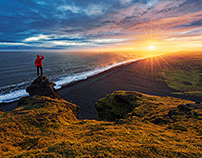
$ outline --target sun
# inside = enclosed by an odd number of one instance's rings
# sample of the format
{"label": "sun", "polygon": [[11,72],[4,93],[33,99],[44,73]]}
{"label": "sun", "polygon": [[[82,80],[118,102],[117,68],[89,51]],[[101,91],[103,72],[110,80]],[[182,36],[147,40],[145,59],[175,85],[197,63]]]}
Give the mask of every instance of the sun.
{"label": "sun", "polygon": [[152,50],[151,51],[155,49],[156,48],[152,45],[151,44],[148,48],[150,49],[148,50]]}

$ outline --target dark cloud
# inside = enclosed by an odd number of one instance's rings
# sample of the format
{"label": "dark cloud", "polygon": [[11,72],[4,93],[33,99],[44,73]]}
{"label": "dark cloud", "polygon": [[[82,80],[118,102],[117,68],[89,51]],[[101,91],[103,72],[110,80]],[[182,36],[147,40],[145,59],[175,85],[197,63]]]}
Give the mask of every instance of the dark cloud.
{"label": "dark cloud", "polygon": [[[175,19],[171,20],[170,18],[178,17],[193,13],[200,12],[202,9],[202,2],[197,0],[151,0],[112,0],[114,1],[106,0],[99,1],[91,0],[74,0],[70,1],[66,0],[11,0],[1,0],[0,3],[0,49],[11,48],[52,48],[59,48],[68,47],[68,41],[71,42],[69,47],[80,47],[79,44],[87,46],[87,44],[92,44],[101,45],[106,44],[106,41],[102,42],[94,42],[88,40],[99,39],[115,38],[115,40],[109,40],[109,43],[116,43],[116,38],[125,39],[130,35],[132,31],[138,30],[148,24],[158,25],[159,23],[163,23],[163,25],[170,24],[170,28],[177,29],[184,27],[185,28],[201,26],[201,21],[199,18],[200,14],[193,14],[193,16],[187,16],[188,22],[182,18],[180,23],[176,22],[175,26],[169,23],[175,23]],[[67,43],[62,47],[62,41]],[[141,33],[139,32],[134,32],[134,35]],[[61,43],[55,42],[53,41],[61,41]],[[129,36],[127,40],[131,40]]]}

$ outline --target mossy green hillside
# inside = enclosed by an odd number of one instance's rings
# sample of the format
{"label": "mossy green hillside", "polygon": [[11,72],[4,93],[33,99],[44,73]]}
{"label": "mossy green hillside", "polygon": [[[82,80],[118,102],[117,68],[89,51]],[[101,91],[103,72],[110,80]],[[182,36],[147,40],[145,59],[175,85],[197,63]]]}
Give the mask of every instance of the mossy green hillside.
{"label": "mossy green hillside", "polygon": [[[133,73],[142,78],[142,79],[155,80],[162,83],[167,84],[167,86],[174,90],[176,92],[172,93],[178,95],[183,95],[185,99],[186,98],[195,98],[194,100],[198,100],[196,98],[202,98],[202,52],[198,53],[194,52],[177,52],[175,53],[167,54],[150,58],[143,60],[138,61],[134,67],[134,69],[132,69],[127,73]],[[191,96],[192,97],[187,97],[187,96]]]}
{"label": "mossy green hillside", "polygon": [[175,94],[184,94],[196,96],[202,96],[202,58],[201,54],[195,54],[191,55],[187,54],[180,54],[178,55],[169,55],[164,58],[168,60],[170,64],[171,65],[164,66],[162,74],[165,80],[165,81],[169,87],[178,91],[179,92],[175,92]]}
{"label": "mossy green hillside", "polygon": [[124,122],[138,120],[145,123],[149,122],[165,127],[163,128],[176,129],[180,129],[184,131],[195,132],[196,135],[202,135],[202,130],[200,129],[201,125],[202,115],[202,108],[201,104],[196,104],[190,101],[179,99],[180,98],[166,97],[152,96],[132,91],[117,91],[99,100],[96,105],[99,115],[100,120],[115,120],[119,122]]}
{"label": "mossy green hillside", "polygon": [[[168,97],[158,97],[146,95],[134,92],[130,92],[118,91],[100,100],[98,104],[105,103],[110,107],[116,102],[118,109],[124,111],[119,113],[114,106],[115,115],[120,115],[119,119],[115,121],[77,120],[76,115],[79,107],[64,100],[52,99],[48,97],[41,97],[27,98],[21,101],[21,106],[14,110],[9,112],[0,112],[0,157],[198,157],[202,154],[201,133],[200,129],[201,123],[201,113],[200,109],[191,109],[191,113],[195,112],[194,117],[189,117],[193,114],[187,114],[179,110],[178,106],[181,104],[191,104],[194,102]],[[170,117],[177,117],[174,122],[155,124],[153,116],[164,117],[170,110],[174,110]],[[119,102],[123,106],[128,107],[120,107]],[[117,94],[119,97],[115,97]]]}

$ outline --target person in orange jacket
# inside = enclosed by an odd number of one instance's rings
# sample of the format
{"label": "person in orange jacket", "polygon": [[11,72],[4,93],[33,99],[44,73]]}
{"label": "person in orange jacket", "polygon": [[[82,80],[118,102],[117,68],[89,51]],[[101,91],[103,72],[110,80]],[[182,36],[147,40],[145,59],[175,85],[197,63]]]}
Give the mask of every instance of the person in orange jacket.
{"label": "person in orange jacket", "polygon": [[41,77],[43,75],[43,71],[42,67],[43,65],[42,61],[44,58],[44,56],[37,55],[37,59],[35,61],[35,65],[37,69],[37,74],[39,77],[39,68],[41,71]]}

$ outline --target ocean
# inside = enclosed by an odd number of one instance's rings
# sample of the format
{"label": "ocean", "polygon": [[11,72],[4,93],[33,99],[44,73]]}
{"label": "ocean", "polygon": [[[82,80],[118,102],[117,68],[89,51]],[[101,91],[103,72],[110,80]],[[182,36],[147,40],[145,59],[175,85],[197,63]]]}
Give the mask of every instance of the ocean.
{"label": "ocean", "polygon": [[55,88],[58,89],[62,87],[60,86],[66,85],[72,82],[85,79],[89,77],[93,76],[117,66],[118,66],[137,60],[138,56],[130,54],[106,53],[76,53],[54,52],[44,52],[40,53],[28,52],[0,52],[0,103],[6,103],[14,101],[20,99],[21,97],[28,96],[25,89],[32,83],[37,76],[36,72],[36,68],[34,64],[37,54],[42,55],[46,58],[43,61],[43,68],[44,74],[48,79],[56,84]]}

